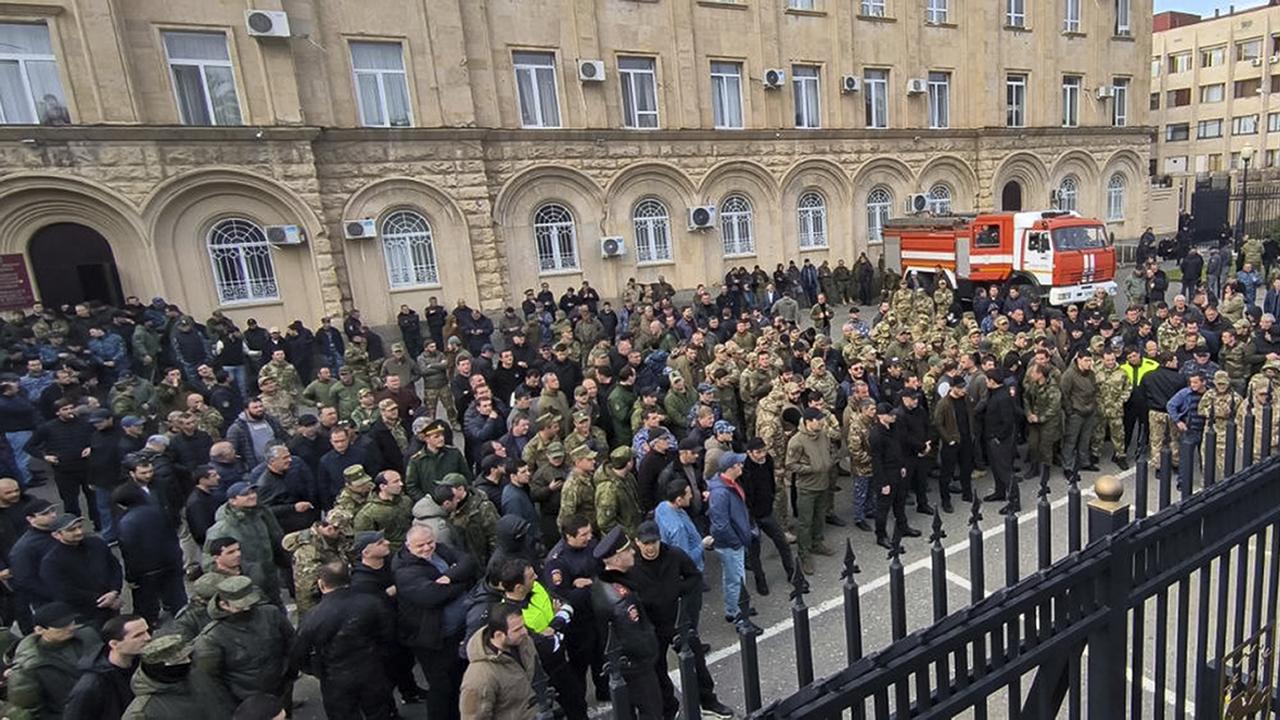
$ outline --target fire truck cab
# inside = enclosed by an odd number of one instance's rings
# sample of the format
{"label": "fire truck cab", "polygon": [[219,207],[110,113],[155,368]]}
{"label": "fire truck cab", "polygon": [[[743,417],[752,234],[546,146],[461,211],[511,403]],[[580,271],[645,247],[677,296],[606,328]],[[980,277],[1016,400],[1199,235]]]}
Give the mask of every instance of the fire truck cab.
{"label": "fire truck cab", "polygon": [[1026,211],[960,215],[906,217],[887,221],[883,229],[886,266],[900,268],[903,273],[933,274],[941,269],[962,298],[971,298],[976,284],[1011,283],[1029,286],[1054,306],[1086,301],[1098,288],[1115,295],[1115,250],[1102,222],[1067,211]]}

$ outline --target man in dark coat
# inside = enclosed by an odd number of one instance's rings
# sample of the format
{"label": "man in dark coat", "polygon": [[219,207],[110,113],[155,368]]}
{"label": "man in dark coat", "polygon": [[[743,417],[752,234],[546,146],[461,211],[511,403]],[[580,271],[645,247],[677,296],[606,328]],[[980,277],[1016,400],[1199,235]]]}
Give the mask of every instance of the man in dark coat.
{"label": "man in dark coat", "polygon": [[137,615],[122,615],[110,619],[103,625],[102,636],[104,644],[98,654],[92,657],[70,693],[62,716],[63,720],[119,720],[135,696],[130,683],[143,647],[151,640],[148,621]]}
{"label": "man in dark coat", "polygon": [[65,398],[53,402],[55,418],[37,427],[26,447],[26,452],[33,457],[42,459],[52,465],[55,483],[64,509],[71,513],[80,513],[79,496],[83,493],[88,501],[89,509],[96,526],[100,524],[95,498],[91,497],[91,488],[88,482],[88,460],[93,427],[76,415],[74,402]]}
{"label": "man in dark coat", "polygon": [[65,512],[52,526],[52,536],[56,542],[44,556],[40,563],[39,578],[51,599],[63,602],[72,607],[84,621],[96,627],[117,614],[122,604],[121,593],[123,577],[120,565],[115,559],[105,541],[95,535],[87,534],[81,517]]}
{"label": "man in dark coat", "polygon": [[869,433],[868,442],[872,463],[872,486],[876,499],[876,519],[875,528],[877,544],[887,549],[892,549],[893,545],[887,533],[887,523],[889,512],[893,513],[895,521],[895,535],[906,537],[917,537],[921,533],[910,526],[905,511],[905,495],[909,492],[907,467],[903,455],[903,446],[894,433],[893,426],[897,418],[897,411],[887,403],[880,403],[877,407],[877,423]]}
{"label": "man in dark coat", "polygon": [[124,509],[118,523],[119,547],[124,563],[126,579],[132,584],[133,609],[154,626],[159,624],[161,607],[175,616],[185,605],[187,598],[183,582],[183,560],[177,531],[161,508],[149,502],[140,489],[131,484],[124,484],[113,493],[113,505]]}
{"label": "man in dark coat", "polygon": [[988,398],[975,409],[982,415],[981,425],[988,463],[995,482],[995,489],[993,493],[983,498],[984,502],[1007,500],[1010,487],[1013,482],[1013,466],[1016,441],[1018,408],[1013,396],[1015,392],[1011,386],[1004,382],[1006,375],[1002,369],[996,368],[987,374]]}
{"label": "man in dark coat", "polygon": [[35,498],[27,503],[24,513],[27,529],[17,540],[7,555],[8,567],[11,573],[10,583],[14,593],[15,615],[20,628],[25,634],[32,631],[32,609],[52,602],[48,590],[39,580],[39,568],[44,556],[56,543],[51,534],[53,526],[58,517],[57,507],[42,498]]}

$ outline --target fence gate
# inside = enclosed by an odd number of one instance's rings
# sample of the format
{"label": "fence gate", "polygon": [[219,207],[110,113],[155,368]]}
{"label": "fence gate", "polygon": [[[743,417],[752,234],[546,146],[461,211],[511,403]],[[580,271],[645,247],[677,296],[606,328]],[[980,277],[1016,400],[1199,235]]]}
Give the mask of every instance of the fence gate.
{"label": "fence gate", "polygon": [[[1243,183],[1238,182],[1233,184],[1230,197],[1230,218],[1233,228],[1243,221],[1243,233],[1256,237],[1280,237],[1280,183],[1255,180],[1250,182],[1246,188]],[[1240,213],[1242,205],[1244,209],[1243,217]]]}

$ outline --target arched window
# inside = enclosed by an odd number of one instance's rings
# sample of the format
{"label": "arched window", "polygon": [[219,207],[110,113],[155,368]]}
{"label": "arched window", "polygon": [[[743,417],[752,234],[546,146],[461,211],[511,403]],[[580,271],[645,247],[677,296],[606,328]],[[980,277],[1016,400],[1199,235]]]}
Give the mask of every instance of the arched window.
{"label": "arched window", "polygon": [[817,192],[811,191],[801,195],[797,203],[799,234],[799,245],[800,249],[828,247],[825,200],[822,195]]}
{"label": "arched window", "polygon": [[1077,210],[1078,185],[1078,179],[1073,175],[1069,175],[1061,181],[1058,190],[1057,209],[1065,211],[1073,211]]}
{"label": "arched window", "polygon": [[672,246],[670,236],[670,224],[668,211],[663,202],[650,198],[641,201],[634,209],[633,214],[637,262],[642,263],[662,262],[672,260]]}
{"label": "arched window", "polygon": [[538,254],[540,272],[551,272],[565,270],[575,270],[579,267],[577,254],[575,221],[569,209],[559,204],[550,203],[540,207],[535,213],[534,228]]}
{"label": "arched window", "polygon": [[744,196],[732,195],[723,201],[720,212],[721,230],[724,252],[726,256],[755,254],[752,230],[752,211],[750,203]]}
{"label": "arched window", "polygon": [[431,228],[426,218],[414,211],[401,210],[392,213],[382,222],[381,235],[390,288],[395,289],[439,285],[438,269]]}
{"label": "arched window", "polygon": [[1124,176],[1120,173],[1114,173],[1109,180],[1107,187],[1107,211],[1106,220],[1111,221],[1118,221],[1123,220],[1125,207],[1127,185]]}
{"label": "arched window", "polygon": [[207,247],[212,265],[220,305],[279,299],[279,294],[271,253],[271,247],[262,228],[252,221],[241,218],[229,218],[216,223],[209,232]]}
{"label": "arched window", "polygon": [[928,209],[930,213],[937,215],[945,215],[951,213],[952,193],[951,188],[947,185],[943,183],[936,183],[930,189],[928,195]]}
{"label": "arched window", "polygon": [[893,198],[891,191],[883,186],[877,186],[871,190],[866,199],[868,239],[869,244],[879,244],[883,243],[882,229],[889,218],[892,210]]}

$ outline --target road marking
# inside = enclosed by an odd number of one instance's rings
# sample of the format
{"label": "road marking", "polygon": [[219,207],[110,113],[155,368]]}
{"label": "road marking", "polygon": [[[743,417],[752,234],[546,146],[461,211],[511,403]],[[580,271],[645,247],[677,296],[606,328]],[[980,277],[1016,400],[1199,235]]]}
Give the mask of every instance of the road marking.
{"label": "road marking", "polygon": [[957,585],[967,592],[972,591],[972,585],[969,580],[949,570],[947,570],[945,575],[947,580]]}

